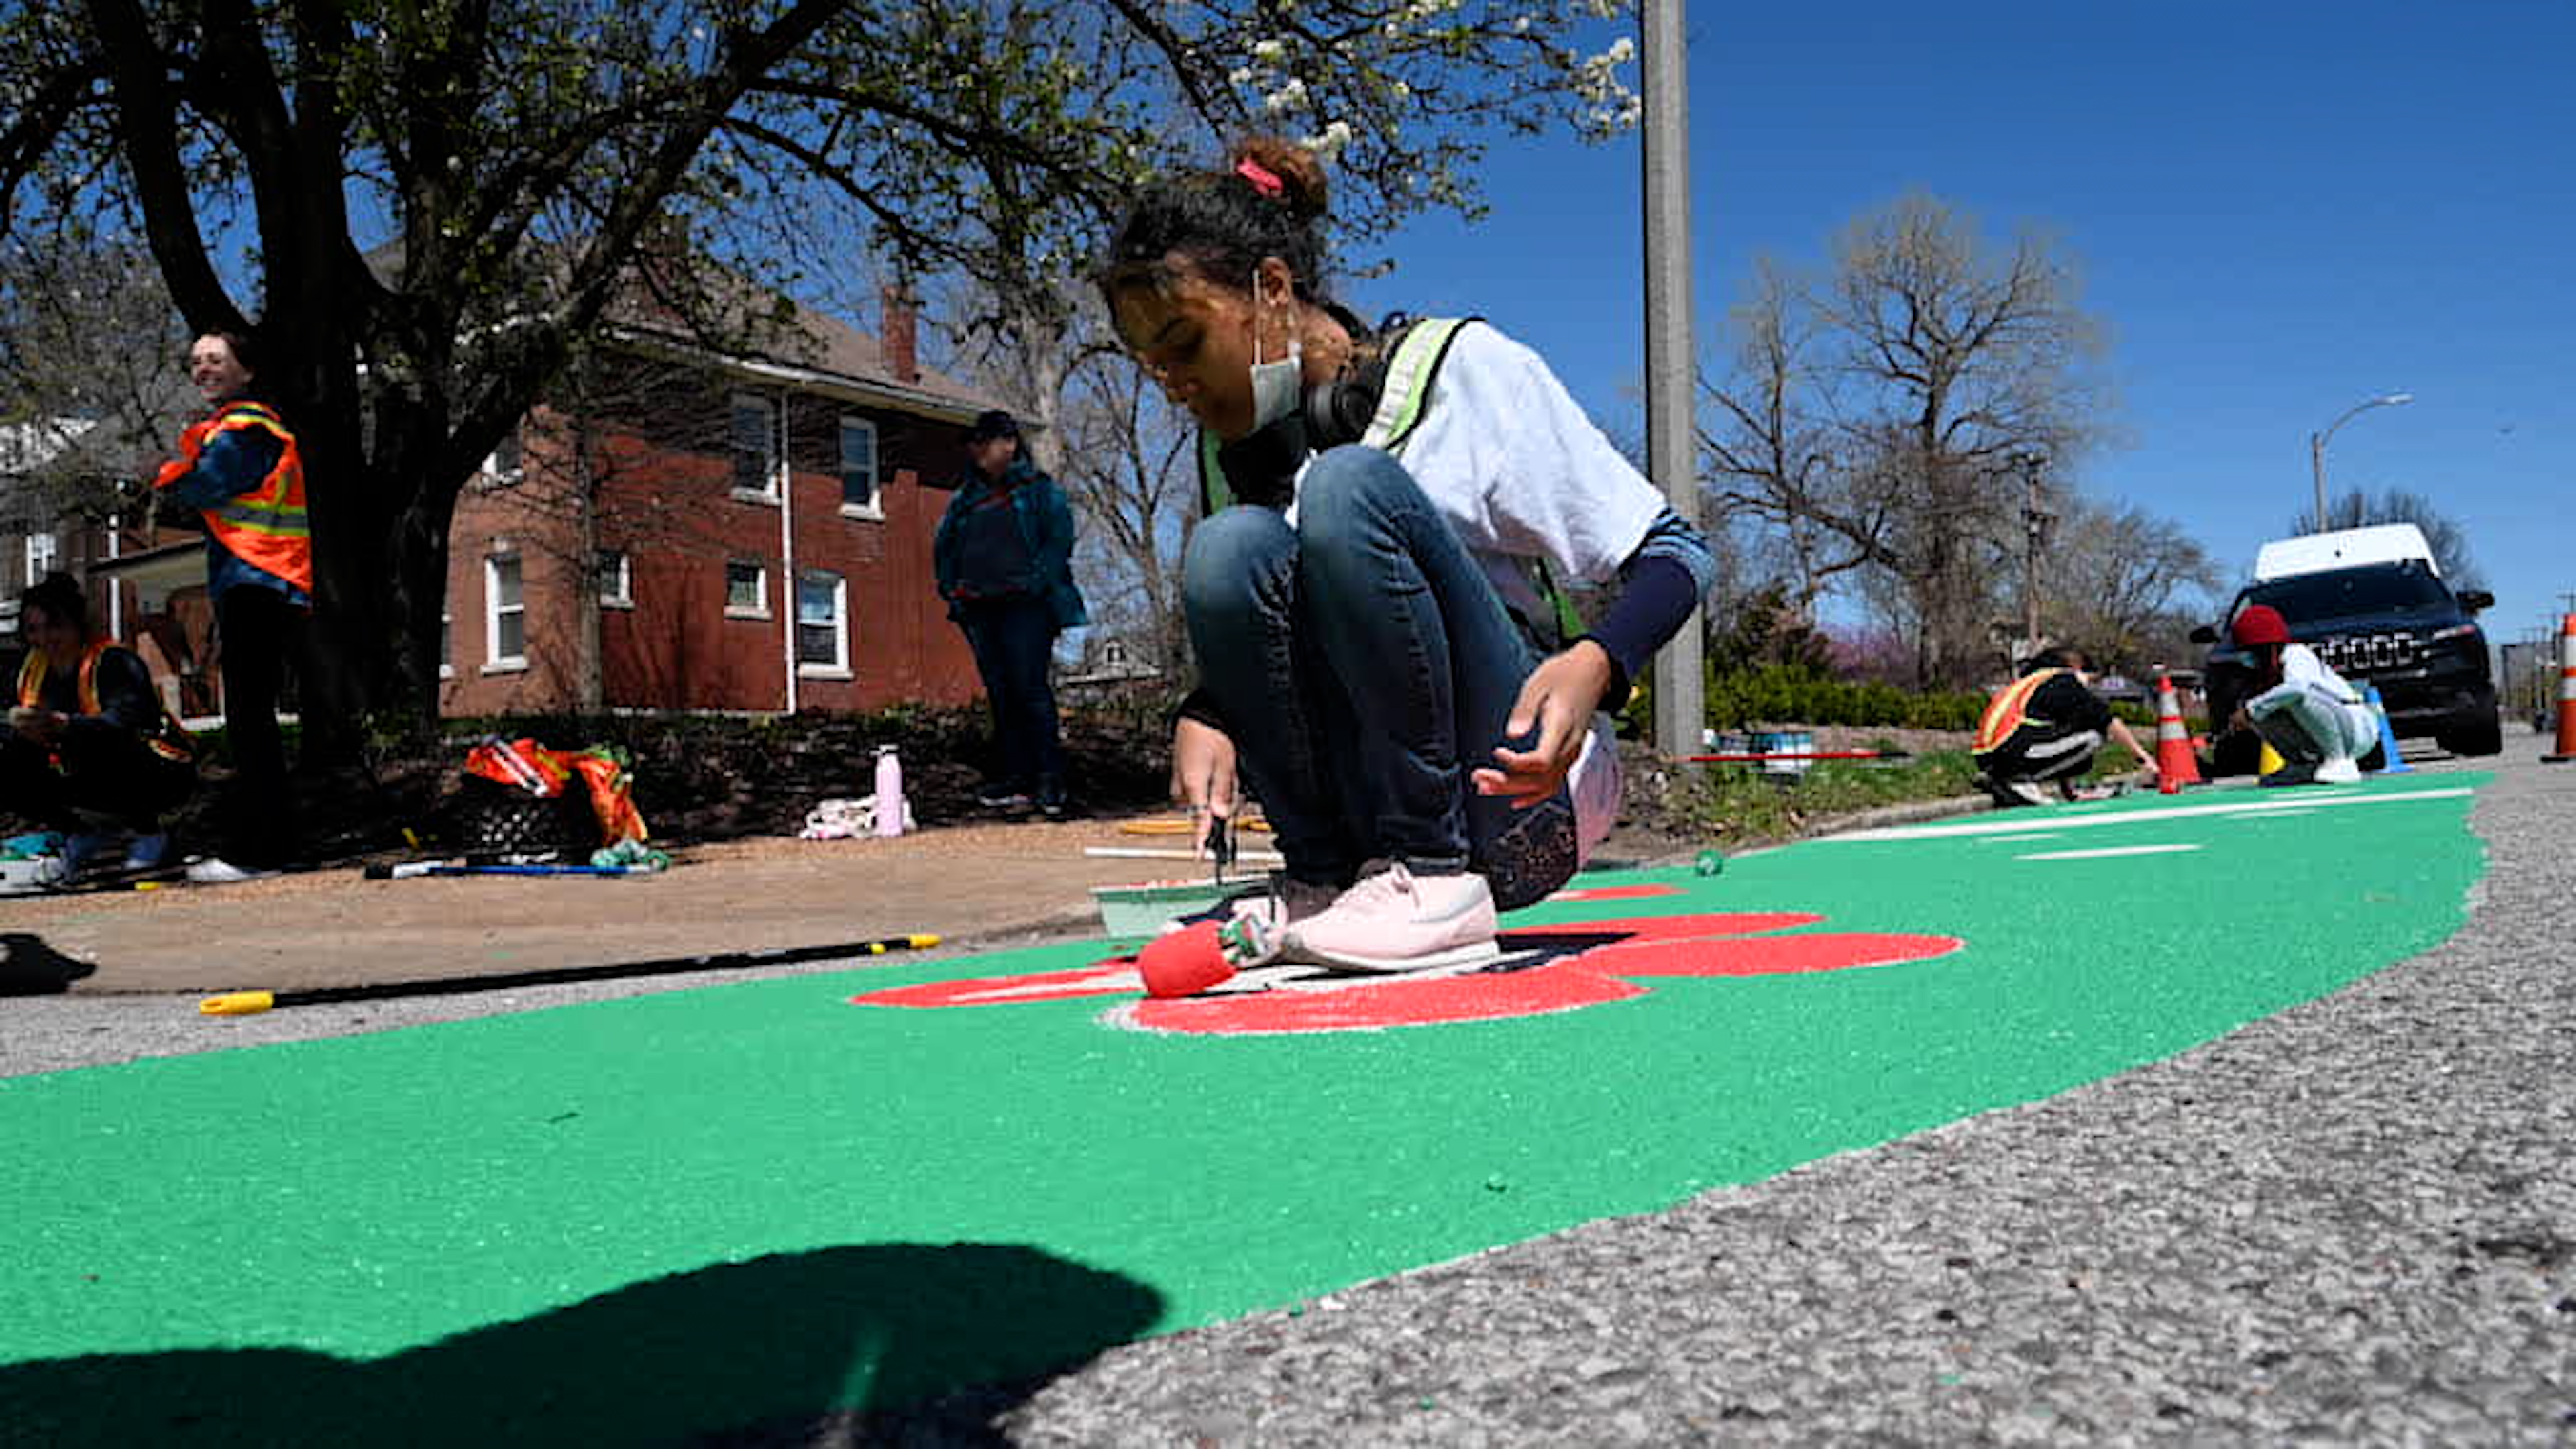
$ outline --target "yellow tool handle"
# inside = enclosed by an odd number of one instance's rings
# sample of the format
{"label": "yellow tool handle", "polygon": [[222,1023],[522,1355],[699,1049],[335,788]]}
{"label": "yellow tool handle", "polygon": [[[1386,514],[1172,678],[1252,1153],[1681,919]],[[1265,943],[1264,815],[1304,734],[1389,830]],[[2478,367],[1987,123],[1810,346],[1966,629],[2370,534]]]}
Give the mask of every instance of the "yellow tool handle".
{"label": "yellow tool handle", "polygon": [[234,1016],[256,1014],[270,1010],[275,1005],[274,994],[268,991],[240,991],[210,997],[201,1001],[199,1009],[202,1014],[213,1016]]}

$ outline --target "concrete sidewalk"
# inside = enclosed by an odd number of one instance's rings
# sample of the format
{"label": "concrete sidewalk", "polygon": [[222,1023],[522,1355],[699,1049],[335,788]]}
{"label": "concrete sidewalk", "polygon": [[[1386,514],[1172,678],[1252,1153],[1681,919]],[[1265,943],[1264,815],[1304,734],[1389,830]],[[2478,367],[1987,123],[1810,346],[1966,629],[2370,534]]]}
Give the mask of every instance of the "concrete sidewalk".
{"label": "concrete sidewalk", "polygon": [[[1138,833],[1140,821],[1087,820],[953,826],[890,840],[809,841],[767,838],[681,848],[670,872],[642,877],[365,879],[355,866],[238,884],[0,898],[0,993],[27,994],[64,989],[83,994],[147,994],[341,987],[858,942],[917,933],[937,934],[953,949],[1100,934],[1093,888],[1207,876],[1189,860],[1098,857],[1089,849],[1186,850],[1186,834]],[[1619,832],[1595,854],[1595,867],[1689,860],[1689,843]],[[1982,799],[1918,801],[1832,822],[1830,828],[1866,828],[1984,808]],[[1246,832],[1244,849],[1268,849],[1268,836]],[[1238,873],[1255,878],[1268,867],[1245,861]]]}
{"label": "concrete sidewalk", "polygon": [[680,849],[670,872],[642,877],[366,879],[353,867],[218,887],[193,886],[0,899],[1,973],[75,975],[69,989],[82,993],[160,993],[343,986],[850,942],[927,932],[957,944],[1098,932],[1092,887],[1192,876],[1190,861],[1090,857],[1085,848],[1185,849],[1185,836],[1124,833],[1115,820],[986,825],[933,830],[893,840],[748,840]]}

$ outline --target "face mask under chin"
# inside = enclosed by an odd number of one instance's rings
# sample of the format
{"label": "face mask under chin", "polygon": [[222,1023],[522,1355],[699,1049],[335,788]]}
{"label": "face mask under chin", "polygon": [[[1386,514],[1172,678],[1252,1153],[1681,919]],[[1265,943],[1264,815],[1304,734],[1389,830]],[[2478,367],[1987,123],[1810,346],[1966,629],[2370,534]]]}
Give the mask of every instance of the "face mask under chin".
{"label": "face mask under chin", "polygon": [[1255,425],[1251,433],[1219,448],[1219,463],[1237,499],[1246,503],[1283,509],[1293,497],[1295,476],[1310,450],[1303,410],[1302,348],[1291,327],[1285,358],[1260,362],[1260,336],[1257,316],[1254,337],[1255,360],[1249,369]]}

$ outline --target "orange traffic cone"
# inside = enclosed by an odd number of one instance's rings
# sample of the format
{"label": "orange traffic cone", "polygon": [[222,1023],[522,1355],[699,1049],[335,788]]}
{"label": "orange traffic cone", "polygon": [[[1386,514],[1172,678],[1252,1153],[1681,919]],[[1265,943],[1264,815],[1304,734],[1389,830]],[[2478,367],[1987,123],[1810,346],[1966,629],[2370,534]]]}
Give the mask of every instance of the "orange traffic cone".
{"label": "orange traffic cone", "polygon": [[2561,648],[2561,673],[2555,751],[2541,757],[2545,763],[2562,763],[2576,758],[2576,612],[2563,616]]}
{"label": "orange traffic cone", "polygon": [[2188,733],[2184,725],[2177,695],[2168,675],[2159,672],[2157,680],[2157,761],[2160,793],[2176,794],[2185,786],[2202,782]]}

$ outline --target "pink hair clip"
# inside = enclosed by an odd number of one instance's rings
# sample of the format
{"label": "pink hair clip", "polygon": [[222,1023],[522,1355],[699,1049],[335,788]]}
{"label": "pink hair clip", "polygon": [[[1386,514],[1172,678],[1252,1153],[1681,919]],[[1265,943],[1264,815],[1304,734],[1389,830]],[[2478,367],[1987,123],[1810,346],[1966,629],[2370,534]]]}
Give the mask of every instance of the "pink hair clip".
{"label": "pink hair clip", "polygon": [[1285,184],[1279,176],[1249,156],[1238,161],[1234,169],[1236,174],[1244,178],[1263,197],[1276,200],[1284,194]]}

